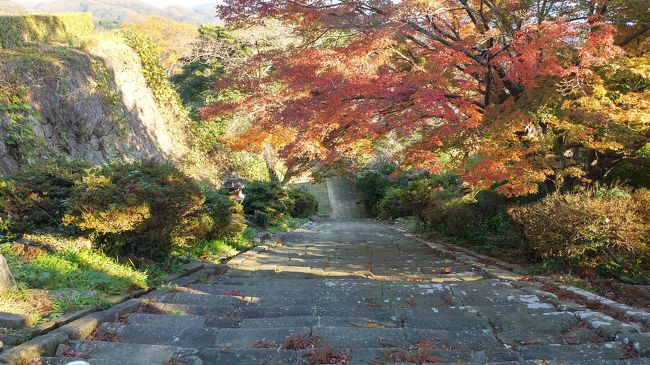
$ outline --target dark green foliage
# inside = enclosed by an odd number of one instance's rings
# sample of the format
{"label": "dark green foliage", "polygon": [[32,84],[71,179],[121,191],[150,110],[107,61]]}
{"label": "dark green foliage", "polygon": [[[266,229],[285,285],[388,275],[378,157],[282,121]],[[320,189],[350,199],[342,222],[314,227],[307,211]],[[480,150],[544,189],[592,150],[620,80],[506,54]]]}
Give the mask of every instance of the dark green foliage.
{"label": "dark green foliage", "polygon": [[317,213],[318,209],[318,202],[313,195],[303,191],[295,189],[290,189],[288,192],[290,198],[293,204],[292,203],[291,217],[298,218],[307,218]]}
{"label": "dark green foliage", "polygon": [[531,259],[533,255],[525,244],[520,228],[507,213],[509,200],[493,191],[482,191],[477,194],[474,199],[452,199],[440,203],[441,210],[428,210],[426,219],[437,231],[471,245],[490,250],[494,249],[519,251],[519,257]]}
{"label": "dark green foliage", "polygon": [[0,220],[4,221],[8,231],[15,234],[19,234],[31,232],[55,232],[64,230],[61,221],[65,211],[65,202],[73,193],[75,184],[80,181],[90,168],[88,164],[77,161],[60,160],[43,160],[37,163],[25,166],[7,176],[4,181],[0,180]]}
{"label": "dark green foliage", "polygon": [[254,181],[248,183],[243,191],[245,198],[243,202],[244,212],[253,218],[253,223],[261,227],[269,225],[278,225],[286,219],[290,217],[299,218],[306,218],[315,214],[318,209],[318,203],[314,196],[308,193],[299,190],[289,189],[284,189],[279,182],[273,181],[268,182],[260,181]]}
{"label": "dark green foliage", "polygon": [[[195,108],[206,105],[214,100],[218,96],[218,92],[214,88],[214,84],[217,80],[219,76],[223,75],[225,69],[219,57],[225,57],[228,55],[214,55],[214,58],[200,58],[184,64],[180,73],[172,76],[171,80],[180,96],[184,106],[195,110]],[[216,25],[210,25],[206,24],[199,27],[199,47],[204,44],[207,49],[212,42],[225,41],[232,39],[228,31],[223,27]]]}
{"label": "dark green foliage", "polygon": [[392,185],[390,179],[382,173],[373,171],[362,173],[356,180],[356,187],[361,193],[364,205],[368,214],[372,216],[379,216],[379,204],[386,194]]}
{"label": "dark green foliage", "polygon": [[604,180],[609,183],[620,182],[635,188],[650,188],[650,167],[648,167],[637,165],[629,161],[621,161],[610,170]]}
{"label": "dark green foliage", "polygon": [[378,206],[381,217],[386,219],[410,216],[416,216],[425,221],[425,209],[434,210],[439,203],[452,199],[462,197],[462,193],[458,184],[458,179],[451,175],[438,175],[423,179],[412,181],[402,188],[396,187],[389,190]]}
{"label": "dark green foliage", "polygon": [[170,164],[146,161],[110,164],[101,168],[93,168],[82,162],[56,160],[23,167],[0,182],[0,227],[10,234],[20,235],[25,233],[52,232],[67,234],[83,233],[91,236],[95,242],[111,254],[134,254],[159,259],[170,253],[173,248],[182,246],[191,241],[207,239],[238,239],[245,228],[242,205],[232,201],[228,196],[207,188],[203,190],[189,177]]}
{"label": "dark green foliage", "polygon": [[253,215],[252,221],[255,226],[258,227],[263,228],[267,228],[269,225],[270,219],[268,214],[260,211],[256,210]]}
{"label": "dark green foliage", "polygon": [[269,215],[269,224],[274,224],[282,220],[283,217],[291,213],[293,207],[293,203],[285,189],[277,182],[273,181],[269,182],[258,181],[254,181],[247,184],[243,192],[245,196],[243,203],[245,213],[249,215],[255,214],[255,211],[260,211]]}
{"label": "dark green foliage", "polygon": [[458,178],[452,175],[437,175],[413,181],[402,188],[394,188],[389,191],[379,205],[380,216],[386,219],[413,216],[417,217],[427,228],[441,235],[458,240],[468,244],[481,247],[485,249],[508,248],[525,249],[519,228],[510,217],[506,211],[509,202],[506,198],[492,191],[479,192],[476,196],[467,195],[460,184]]}
{"label": "dark green foliage", "polygon": [[209,189],[204,189],[205,198],[204,212],[209,215],[212,220],[207,236],[205,238],[211,239],[228,238],[235,238],[240,236],[246,227],[244,220],[243,209],[242,205],[232,200],[228,195]]}
{"label": "dark green foliage", "polygon": [[96,173],[89,176],[79,185],[74,195],[68,202],[68,210],[64,218],[66,224],[73,225],[95,236],[97,242],[110,252],[141,255],[156,258],[160,258],[171,252],[173,244],[182,244],[186,236],[183,224],[188,219],[201,211],[205,199],[200,188],[192,180],[170,164],[142,161],[133,163],[117,163],[108,165]]}

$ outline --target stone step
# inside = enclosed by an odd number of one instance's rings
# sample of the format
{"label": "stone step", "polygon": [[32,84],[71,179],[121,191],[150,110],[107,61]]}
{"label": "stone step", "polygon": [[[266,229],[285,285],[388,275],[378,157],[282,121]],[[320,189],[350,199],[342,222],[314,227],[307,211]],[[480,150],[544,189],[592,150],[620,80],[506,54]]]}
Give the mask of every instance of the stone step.
{"label": "stone step", "polygon": [[624,358],[625,352],[620,343],[612,342],[596,344],[562,345],[549,345],[527,346],[520,346],[517,350],[525,360],[542,360],[565,361],[585,361],[608,360],[616,360]]}
{"label": "stone step", "polygon": [[264,318],[255,318],[243,319],[239,324],[238,328],[268,328],[291,327],[314,327],[319,325],[319,316],[308,315],[310,316],[292,316],[286,317]]}
{"label": "stone step", "polygon": [[450,347],[457,350],[466,351],[475,351],[488,350],[502,346],[490,330],[456,331],[446,331],[423,329],[417,329],[405,328],[404,330],[406,341],[409,346],[416,345],[419,343],[433,344],[439,346]]}
{"label": "stone step", "polygon": [[587,328],[578,328],[574,330],[555,333],[546,333],[533,330],[517,330],[498,332],[497,337],[501,342],[510,346],[516,347],[524,345],[556,345],[582,343],[600,343],[607,339],[597,332]]}
{"label": "stone step", "polygon": [[147,313],[158,314],[189,315],[214,316],[227,314],[237,310],[237,306],[229,305],[226,304],[209,306],[188,304],[169,303],[151,302],[143,309]]}
{"label": "stone step", "polygon": [[518,354],[512,350],[501,348],[496,348],[483,351],[468,351],[446,350],[442,348],[430,347],[419,347],[417,348],[367,348],[351,349],[351,361],[355,364],[411,364],[432,363],[439,364],[443,363],[452,364],[482,364],[494,362],[515,361],[519,360]]}
{"label": "stone step", "polygon": [[156,314],[133,313],[126,317],[126,323],[131,324],[138,324],[169,328],[176,328],[203,327],[207,319],[204,315],[190,315],[186,314],[182,315]]}
{"label": "stone step", "polygon": [[[604,360],[598,359],[586,361],[565,361],[519,360],[517,352],[506,349],[496,349],[474,352],[462,352],[423,348],[418,350],[408,350],[392,348],[358,348],[354,349],[341,349],[333,350],[337,353],[345,355],[350,365],[373,364],[402,365],[434,364],[439,365],[455,365],[459,364],[474,365],[645,365],[649,363],[647,359]],[[277,364],[300,365],[307,364],[311,353],[318,350],[311,349],[298,351],[285,350],[272,348],[266,349],[244,349],[228,351],[212,348],[207,348],[198,355],[205,364],[247,365],[252,364]],[[390,362],[388,355],[394,362]],[[403,359],[401,362],[394,360]]]}
{"label": "stone step", "polygon": [[271,347],[276,348],[280,347],[288,336],[297,335],[301,335],[307,337],[311,335],[311,327],[282,327],[280,328],[224,328],[220,329],[215,342],[215,348],[226,351],[238,349],[251,349],[257,346]]}
{"label": "stone step", "polygon": [[40,365],[66,365],[74,361],[84,361],[89,362],[93,365],[119,365],[124,364],[120,361],[108,360],[102,360],[94,359],[91,361],[90,359],[86,359],[71,357],[41,357],[40,360]]}
{"label": "stone step", "polygon": [[399,318],[395,316],[385,317],[376,316],[372,317],[350,317],[316,316],[296,316],[286,317],[264,318],[242,319],[239,325],[240,328],[267,328],[300,326],[321,327],[344,327],[367,328],[414,328],[423,329],[468,331],[469,330],[482,330],[490,328],[488,323],[482,318],[475,316],[455,316],[435,318],[425,317]]}
{"label": "stone step", "polygon": [[211,348],[203,351],[199,354],[199,358],[206,364],[248,365],[259,364],[307,365],[306,360],[295,351],[287,350],[280,350],[272,348],[266,349],[250,349],[231,351],[225,351],[221,349]]}
{"label": "stone step", "polygon": [[180,290],[202,294],[226,295],[237,296],[241,295],[246,296],[288,298],[311,298],[318,299],[324,296],[328,296],[330,300],[346,298],[337,298],[336,295],[349,295],[351,294],[368,297],[382,297],[382,287],[359,288],[353,292],[348,288],[344,287],[310,287],[306,288],[302,287],[284,288],[276,288],[230,285],[222,285],[192,284],[185,288],[177,288]]}
{"label": "stone step", "polygon": [[218,306],[222,305],[243,306],[251,304],[244,299],[230,296],[216,295],[203,294],[183,293],[179,292],[177,293],[171,293],[165,294],[158,299],[158,302],[167,303],[186,304],[208,306]]}
{"label": "stone step", "polygon": [[349,348],[328,350],[324,348],[307,349],[295,351],[273,348],[267,349],[242,349],[230,351],[224,351],[217,349],[207,349],[198,354],[205,364],[231,364],[235,365],[244,364],[298,364],[321,363],[319,362],[312,362],[313,354],[335,354],[340,358],[346,359],[346,364],[358,365],[363,364],[393,364],[397,365],[420,364],[496,364],[494,361],[502,361],[498,364],[522,364],[516,361],[504,362],[501,360],[517,359],[517,354],[510,350],[505,350],[498,349],[494,351],[466,352],[448,351],[430,348],[412,349],[408,350],[397,348]]}
{"label": "stone step", "polygon": [[191,348],[184,348],[175,346],[136,344],[97,341],[76,341],[71,343],[70,347],[65,349],[61,348],[56,352],[65,351],[66,354],[76,358],[89,359],[92,364],[97,360],[102,361],[107,360],[116,361],[122,364],[129,365],[139,365],[162,364],[170,363],[173,360],[180,364],[197,354],[198,350]]}
{"label": "stone step", "polygon": [[124,343],[140,344],[163,345],[192,348],[200,350],[210,347],[214,347],[214,342],[219,330],[213,327],[189,327],[185,328],[177,327],[168,328],[155,325],[135,324],[104,323],[100,325],[100,338],[105,339],[109,339],[115,342]]}

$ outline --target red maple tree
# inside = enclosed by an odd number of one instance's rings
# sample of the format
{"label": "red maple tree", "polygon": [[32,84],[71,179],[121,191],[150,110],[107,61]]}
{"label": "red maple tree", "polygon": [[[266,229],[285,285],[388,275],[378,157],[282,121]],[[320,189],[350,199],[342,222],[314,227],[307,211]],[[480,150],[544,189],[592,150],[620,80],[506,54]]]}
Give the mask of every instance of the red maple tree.
{"label": "red maple tree", "polygon": [[[219,8],[220,16],[230,23],[247,22],[273,17],[291,25],[294,33],[302,38],[302,45],[283,52],[269,52],[259,55],[274,65],[263,82],[237,84],[248,95],[235,103],[216,103],[201,110],[206,117],[237,112],[252,113],[256,122],[239,142],[242,146],[272,143],[291,162],[309,160],[329,164],[361,155],[372,154],[377,141],[396,138],[405,148],[398,154],[402,168],[455,171],[476,188],[486,188],[500,182],[499,191],[510,196],[535,192],[539,184],[550,179],[597,179],[612,162],[627,159],[645,163],[637,151],[650,140],[650,108],[641,101],[649,95],[647,88],[626,92],[627,97],[634,98],[644,114],[630,117],[628,107],[607,108],[611,96],[601,89],[611,87],[612,64],[621,65],[626,47],[633,43],[639,57],[647,55],[648,18],[642,1],[578,0],[229,0]],[[243,80],[234,73],[228,83]]]}

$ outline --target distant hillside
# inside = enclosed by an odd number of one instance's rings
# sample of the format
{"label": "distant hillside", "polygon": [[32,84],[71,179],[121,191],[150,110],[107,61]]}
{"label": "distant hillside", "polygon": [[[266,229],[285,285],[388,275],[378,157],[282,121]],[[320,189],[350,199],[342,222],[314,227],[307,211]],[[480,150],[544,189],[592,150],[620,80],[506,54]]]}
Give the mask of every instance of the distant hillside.
{"label": "distant hillside", "polygon": [[216,20],[214,9],[214,5],[196,7],[196,10],[189,8],[180,6],[170,7],[163,9],[135,0],[56,0],[48,3],[43,3],[33,6],[34,10],[40,12],[71,12],[86,11],[91,12],[96,19],[102,20],[122,22],[139,22],[144,16],[151,15],[158,15],[167,17],[182,22],[198,24],[215,22]]}
{"label": "distant hillside", "polygon": [[28,9],[21,5],[8,0],[0,0],[0,13],[10,14],[13,13],[21,13],[28,12]]}

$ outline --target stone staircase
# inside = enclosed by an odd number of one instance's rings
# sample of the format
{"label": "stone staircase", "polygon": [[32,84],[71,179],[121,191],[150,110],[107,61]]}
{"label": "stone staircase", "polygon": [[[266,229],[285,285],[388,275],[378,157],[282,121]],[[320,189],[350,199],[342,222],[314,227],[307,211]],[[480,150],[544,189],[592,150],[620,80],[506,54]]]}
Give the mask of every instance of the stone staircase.
{"label": "stone staircase", "polygon": [[633,358],[637,353],[579,319],[575,314],[517,288],[517,283],[484,278],[477,268],[436,252],[412,239],[371,221],[329,221],[314,224],[287,236],[283,245],[233,260],[226,274],[198,276],[197,281],[155,296],[135,311],[112,322],[101,323],[89,339],[59,346],[56,357],[42,359],[42,364],[65,364],[74,360],[82,360],[94,365],[195,364],[448,364],[565,364],[569,365],[650,364],[649,358]]}

